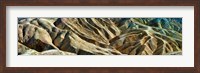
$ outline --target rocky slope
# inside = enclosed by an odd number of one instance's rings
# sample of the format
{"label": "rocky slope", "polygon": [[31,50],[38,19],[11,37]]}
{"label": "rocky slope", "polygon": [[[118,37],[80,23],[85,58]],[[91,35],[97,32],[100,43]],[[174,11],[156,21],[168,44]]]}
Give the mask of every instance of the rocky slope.
{"label": "rocky slope", "polygon": [[129,55],[178,55],[182,54],[182,22],[181,18],[18,18],[18,55],[120,55],[124,54]]}

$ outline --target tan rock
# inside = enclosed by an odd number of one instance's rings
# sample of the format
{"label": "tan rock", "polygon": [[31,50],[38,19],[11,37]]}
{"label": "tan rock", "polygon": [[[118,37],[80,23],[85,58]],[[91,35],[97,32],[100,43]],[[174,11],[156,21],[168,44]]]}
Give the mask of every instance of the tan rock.
{"label": "tan rock", "polygon": [[182,52],[182,35],[181,28],[182,30],[181,24],[173,20],[163,18],[159,19],[153,18],[145,18],[147,19],[141,18],[20,18],[18,21],[18,53],[24,55],[120,55],[124,54],[135,55],[168,55],[173,54],[177,52]]}

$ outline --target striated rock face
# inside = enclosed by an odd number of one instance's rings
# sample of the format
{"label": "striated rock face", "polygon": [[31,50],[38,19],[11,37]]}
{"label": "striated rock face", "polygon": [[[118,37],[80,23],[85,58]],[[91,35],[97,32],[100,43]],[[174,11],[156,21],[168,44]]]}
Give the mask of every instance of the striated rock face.
{"label": "striated rock face", "polygon": [[182,55],[182,22],[181,18],[18,18],[18,55],[120,55],[124,54],[131,55]]}
{"label": "striated rock face", "polygon": [[[173,52],[178,51],[180,52],[182,49],[182,37],[181,30],[178,30],[182,28],[181,24],[176,21],[170,20],[167,21],[171,23],[160,23],[162,22],[155,23],[152,25],[151,23],[158,19],[152,19],[151,21],[144,23],[146,22],[141,22],[137,20],[143,20],[141,19],[130,19],[126,21],[124,21],[123,25],[119,27],[123,31],[120,36],[113,38],[113,40],[110,40],[111,45],[121,52],[126,54],[130,54],[151,55],[160,55]],[[167,22],[166,20],[165,22]],[[166,26],[167,25],[169,26]]]}

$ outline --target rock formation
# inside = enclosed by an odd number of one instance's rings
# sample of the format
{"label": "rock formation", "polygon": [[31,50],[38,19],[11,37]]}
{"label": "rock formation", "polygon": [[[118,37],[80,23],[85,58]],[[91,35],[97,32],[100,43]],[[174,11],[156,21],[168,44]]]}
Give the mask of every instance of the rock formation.
{"label": "rock formation", "polygon": [[131,55],[182,55],[182,22],[181,18],[18,18],[18,55],[124,55],[122,54]]}

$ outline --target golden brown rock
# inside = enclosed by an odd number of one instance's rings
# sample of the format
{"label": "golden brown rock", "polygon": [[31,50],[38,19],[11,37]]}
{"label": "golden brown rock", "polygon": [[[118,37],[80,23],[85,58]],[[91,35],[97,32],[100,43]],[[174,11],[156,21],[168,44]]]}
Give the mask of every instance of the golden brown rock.
{"label": "golden brown rock", "polygon": [[18,54],[27,55],[119,55],[123,54],[134,55],[169,55],[173,54],[180,55],[182,50],[182,27],[181,22],[176,20],[172,18],[133,18],[19,18],[18,23]]}

